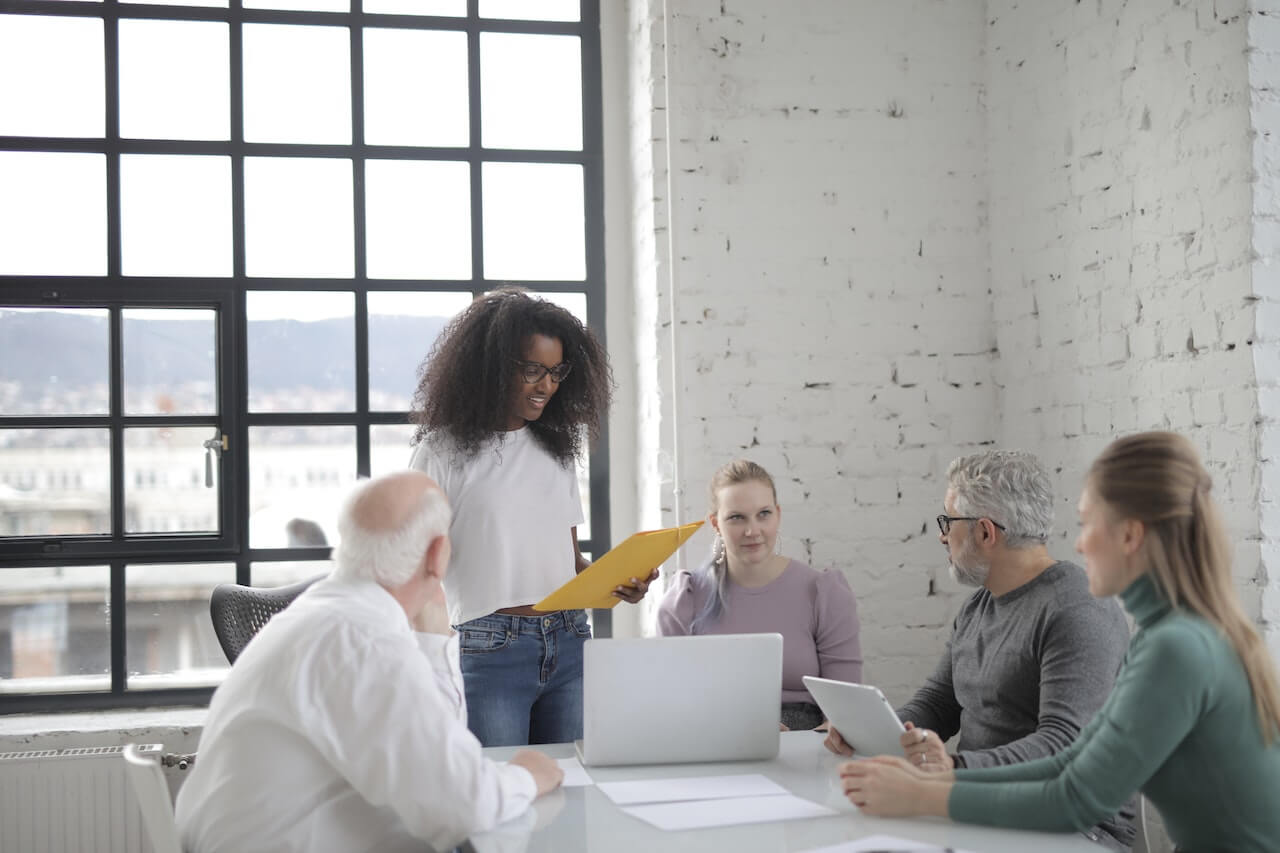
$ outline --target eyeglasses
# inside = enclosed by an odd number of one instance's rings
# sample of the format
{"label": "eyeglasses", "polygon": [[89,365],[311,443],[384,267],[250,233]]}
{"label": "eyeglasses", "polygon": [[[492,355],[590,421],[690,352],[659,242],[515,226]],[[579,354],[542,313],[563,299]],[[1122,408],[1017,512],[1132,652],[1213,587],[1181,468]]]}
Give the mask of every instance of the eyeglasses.
{"label": "eyeglasses", "polygon": [[573,365],[568,362],[562,362],[550,368],[538,362],[526,361],[518,361],[520,374],[526,384],[534,384],[540,382],[544,376],[549,375],[553,382],[560,384],[570,373]]}
{"label": "eyeglasses", "polygon": [[[987,517],[954,517],[943,514],[936,517],[937,524],[943,536],[947,536],[952,522],[957,521],[979,521]],[[1004,526],[994,520],[987,518],[994,526],[1002,531],[1007,530]]]}

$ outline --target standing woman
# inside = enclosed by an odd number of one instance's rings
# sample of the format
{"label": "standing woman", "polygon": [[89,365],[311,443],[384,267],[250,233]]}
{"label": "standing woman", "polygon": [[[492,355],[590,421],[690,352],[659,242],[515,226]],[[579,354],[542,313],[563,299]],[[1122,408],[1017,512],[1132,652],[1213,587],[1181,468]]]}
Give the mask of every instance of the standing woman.
{"label": "standing woman", "polygon": [[1113,812],[1137,789],[1155,804],[1180,852],[1226,850],[1262,853],[1280,850],[1280,694],[1275,667],[1258,633],[1240,608],[1230,572],[1231,543],[1210,494],[1211,480],[1189,441],[1171,432],[1151,432],[1118,439],[1092,465],[1078,506],[1081,526],[1076,548],[1085,558],[1091,593],[1099,597],[1119,594],[1138,625],[1124,665],[1104,706],[1071,746],[1054,756],[1019,765],[939,773],[923,773],[898,758],[883,757],[841,765],[844,791],[862,810],[875,815],[947,815],[959,821],[1042,830],[1081,830]]}
{"label": "standing woman", "polygon": [[716,533],[712,559],[696,573],[682,571],[661,604],[658,616],[659,632],[664,635],[683,635],[778,632],[784,636],[781,718],[788,729],[812,729],[823,723],[823,716],[801,680],[806,674],[856,683],[861,680],[862,660],[855,598],[844,575],[837,571],[818,571],[805,564],[778,553],[781,512],[772,478],[761,465],[740,458],[721,467],[711,479],[709,521]]}
{"label": "standing woman", "polygon": [[[423,367],[414,402],[414,419],[418,426],[410,467],[426,472],[442,487],[453,509],[451,559],[445,582],[450,621],[458,632],[469,727],[485,746],[572,741],[582,736],[582,652],[590,631],[585,610],[542,612],[531,607],[589,565],[578,549],[576,529],[583,519],[575,464],[605,418],[611,394],[611,373],[605,352],[590,331],[565,309],[515,288],[502,288],[481,296],[443,330]],[[650,578],[617,589],[614,595],[631,603],[642,599]]]}

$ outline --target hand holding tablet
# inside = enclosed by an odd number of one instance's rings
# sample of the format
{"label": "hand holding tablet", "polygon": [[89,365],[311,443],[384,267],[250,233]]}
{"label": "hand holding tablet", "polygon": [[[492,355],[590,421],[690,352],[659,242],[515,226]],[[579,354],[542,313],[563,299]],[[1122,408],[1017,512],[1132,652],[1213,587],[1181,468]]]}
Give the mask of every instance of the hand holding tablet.
{"label": "hand holding tablet", "polygon": [[900,755],[902,751],[900,739],[905,730],[893,709],[879,689],[869,685],[849,683],[805,675],[803,682],[834,729],[848,746],[861,756],[885,755]]}

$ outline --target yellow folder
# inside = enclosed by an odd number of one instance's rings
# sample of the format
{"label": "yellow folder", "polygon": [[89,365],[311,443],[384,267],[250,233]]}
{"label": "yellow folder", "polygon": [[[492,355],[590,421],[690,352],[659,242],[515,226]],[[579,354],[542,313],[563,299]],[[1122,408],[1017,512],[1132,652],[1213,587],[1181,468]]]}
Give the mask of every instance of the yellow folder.
{"label": "yellow folder", "polygon": [[612,595],[617,586],[629,584],[631,578],[644,579],[665,561],[703,525],[703,520],[676,527],[636,533],[593,562],[590,566],[534,606],[536,610],[548,611],[570,609],[610,609],[622,600]]}

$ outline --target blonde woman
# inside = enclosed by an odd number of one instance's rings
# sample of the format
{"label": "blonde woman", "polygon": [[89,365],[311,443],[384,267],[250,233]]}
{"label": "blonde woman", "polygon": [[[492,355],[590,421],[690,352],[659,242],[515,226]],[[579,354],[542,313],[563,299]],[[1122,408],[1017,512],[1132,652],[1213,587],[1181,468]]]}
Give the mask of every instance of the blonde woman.
{"label": "blonde woman", "polygon": [[1119,595],[1138,625],[1125,664],[1105,705],[1072,746],[1052,757],[1014,766],[925,774],[898,758],[881,757],[840,766],[845,795],[866,813],[886,816],[943,815],[959,821],[1041,830],[1078,830],[1113,812],[1138,789],[1156,806],[1180,851],[1280,851],[1280,693],[1275,666],[1238,602],[1230,571],[1231,545],[1210,494],[1211,480],[1189,441],[1173,433],[1151,432],[1116,440],[1092,465],[1078,506],[1081,526],[1076,548],[1085,558],[1092,595]]}
{"label": "blonde woman", "polygon": [[789,729],[812,729],[823,723],[823,716],[802,682],[803,675],[812,675],[852,682],[861,681],[862,662],[856,601],[843,572],[818,570],[777,552],[781,513],[773,480],[762,466],[740,458],[721,467],[711,479],[709,522],[717,533],[712,559],[696,573],[681,572],[659,608],[658,623],[662,635],[716,634],[777,632],[784,636],[783,682],[781,686],[781,723]]}

